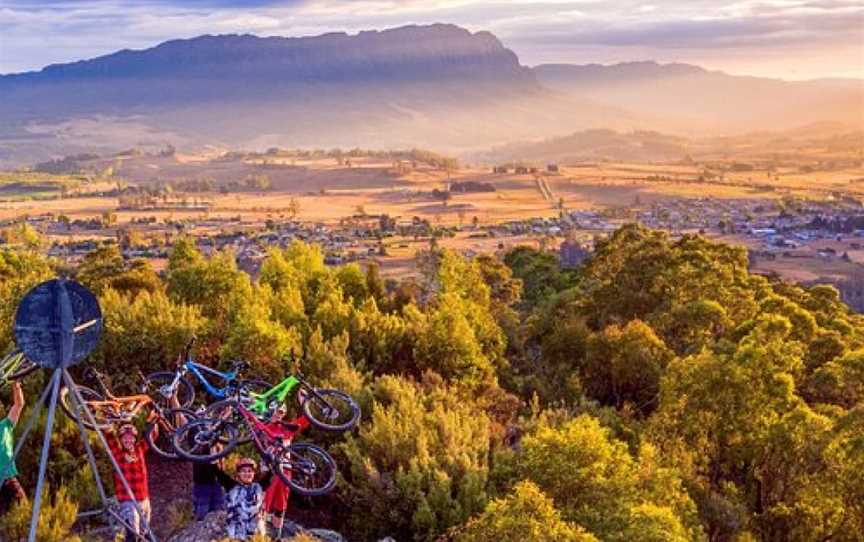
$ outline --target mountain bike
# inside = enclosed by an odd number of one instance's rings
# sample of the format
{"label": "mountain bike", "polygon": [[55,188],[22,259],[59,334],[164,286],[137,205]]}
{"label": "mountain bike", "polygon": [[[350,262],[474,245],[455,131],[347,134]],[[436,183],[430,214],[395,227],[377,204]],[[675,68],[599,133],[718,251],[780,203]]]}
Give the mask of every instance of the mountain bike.
{"label": "mountain bike", "polygon": [[249,411],[260,419],[267,420],[278,406],[283,403],[291,393],[297,391],[301,409],[311,424],[324,431],[339,432],[350,430],[358,424],[361,416],[361,411],[359,406],[350,395],[339,390],[315,388],[303,378],[302,372],[287,377],[281,382],[263,393],[240,390],[236,397],[214,403],[205,409],[202,417],[224,419],[234,422],[240,433],[239,439],[241,443],[248,443],[251,437],[237,408],[237,403],[242,403]]}
{"label": "mountain bike", "polygon": [[[234,402],[236,411],[247,428],[253,442],[264,464],[297,494],[304,496],[320,496],[330,492],[336,486],[336,463],[327,451],[311,443],[293,443],[294,436],[302,430],[301,426],[287,422],[277,425],[264,423],[238,400]],[[238,426],[230,420],[218,418],[198,418],[180,427],[174,434],[174,446],[180,456],[191,461],[202,462],[213,462],[232,452],[240,443]]]}
{"label": "mountain bike", "polygon": [[[196,362],[191,355],[191,351],[196,339],[192,338],[178,358],[176,368],[173,372],[169,371],[154,372],[146,377],[147,382],[154,391],[154,399],[164,407],[168,407],[171,399],[176,395],[180,408],[189,408],[193,404],[195,397],[194,387],[187,377],[189,373],[198,380],[208,394],[217,399],[225,399],[234,395],[236,390],[243,389],[252,392],[263,392],[271,388],[271,384],[262,380],[247,380],[239,379],[240,373],[248,368],[248,364],[241,362],[236,362],[228,372],[219,371]],[[208,375],[220,381],[222,387],[217,387],[208,380]]]}
{"label": "mountain bike", "polygon": [[0,361],[0,387],[7,385],[10,381],[18,380],[34,372],[39,366],[26,358],[22,351],[16,349],[5,356]]}
{"label": "mountain bike", "polygon": [[[131,423],[144,411],[155,414],[147,423],[143,433],[147,443],[153,451],[164,458],[177,459],[176,451],[173,446],[173,436],[177,428],[195,417],[195,412],[185,408],[164,408],[152,399],[148,393],[150,387],[143,375],[142,393],[128,396],[115,396],[107,384],[105,376],[94,369],[89,369],[88,373],[94,377],[102,391],[101,393],[85,386],[76,386],[86,407],[91,411],[96,425],[91,424],[86,417],[81,419],[84,426],[91,430],[99,429],[104,431],[118,424]],[[61,408],[67,416],[74,420],[78,419],[75,399],[68,387],[64,386],[61,390],[59,400]]]}

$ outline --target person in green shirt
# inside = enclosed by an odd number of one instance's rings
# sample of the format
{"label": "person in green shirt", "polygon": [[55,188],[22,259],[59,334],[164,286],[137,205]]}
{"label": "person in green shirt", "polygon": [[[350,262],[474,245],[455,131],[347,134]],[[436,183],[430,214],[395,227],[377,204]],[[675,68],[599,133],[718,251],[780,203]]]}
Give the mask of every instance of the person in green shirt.
{"label": "person in green shirt", "polygon": [[14,503],[27,499],[20,483],[17,478],[18,473],[14,460],[14,429],[24,408],[24,397],[20,383],[15,381],[12,385],[13,404],[6,417],[0,423],[0,515],[4,515]]}

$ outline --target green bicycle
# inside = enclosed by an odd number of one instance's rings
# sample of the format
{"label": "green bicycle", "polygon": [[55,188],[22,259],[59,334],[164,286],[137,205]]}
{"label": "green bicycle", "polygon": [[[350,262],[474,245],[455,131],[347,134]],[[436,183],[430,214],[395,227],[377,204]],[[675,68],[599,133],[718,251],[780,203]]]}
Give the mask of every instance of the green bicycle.
{"label": "green bicycle", "polygon": [[21,351],[16,349],[2,358],[0,361],[0,387],[7,385],[10,381],[18,380],[34,372],[40,366],[27,359]]}
{"label": "green bicycle", "polygon": [[236,407],[236,401],[240,401],[247,410],[263,421],[269,420],[273,413],[288,397],[291,393],[297,391],[301,410],[311,424],[324,431],[339,432],[350,430],[358,424],[361,416],[361,408],[351,396],[340,390],[316,388],[306,381],[300,372],[289,376],[265,392],[259,393],[241,390],[239,399],[229,399],[217,402],[207,407],[203,417],[211,419],[221,419],[234,422],[241,431],[239,443],[248,443],[251,439],[246,423]]}

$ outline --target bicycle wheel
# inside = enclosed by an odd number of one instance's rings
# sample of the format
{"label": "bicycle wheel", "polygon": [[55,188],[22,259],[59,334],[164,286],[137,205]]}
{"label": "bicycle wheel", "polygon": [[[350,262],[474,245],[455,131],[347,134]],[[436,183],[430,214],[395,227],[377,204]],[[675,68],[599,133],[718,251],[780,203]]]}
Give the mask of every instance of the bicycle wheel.
{"label": "bicycle wheel", "polygon": [[[89,419],[84,413],[81,420],[84,426],[92,431],[97,427],[102,430],[107,429],[111,427],[110,414],[107,410],[107,407],[93,405],[92,403],[101,402],[105,401],[104,397],[99,393],[92,389],[84,386],[76,386],[85,404],[81,406],[88,408],[91,412],[96,423],[96,426],[90,423]],[[67,416],[74,420],[78,419],[76,406],[77,402],[67,386],[63,386],[60,391],[59,402],[61,408]]]}
{"label": "bicycle wheel", "polygon": [[360,406],[346,393],[331,389],[315,389],[313,393],[309,393],[302,405],[302,410],[311,423],[320,429],[327,431],[341,432],[351,429],[357,425],[361,416]]}
{"label": "bicycle wheel", "polygon": [[4,383],[10,381],[22,378],[28,375],[40,367],[26,358],[22,352],[17,352],[9,355],[0,363],[0,382]]}
{"label": "bicycle wheel", "polygon": [[231,453],[238,443],[237,436],[238,432],[236,426],[224,420],[210,419],[195,419],[178,428],[174,434],[173,441],[177,454],[187,460],[199,462],[211,462],[219,459]]}
{"label": "bicycle wheel", "polygon": [[214,403],[206,408],[203,415],[205,418],[226,420],[235,426],[238,432],[237,436],[238,444],[246,444],[252,441],[252,436],[248,424],[243,416],[239,411],[235,399],[229,399]]}
{"label": "bicycle wheel", "polygon": [[157,372],[151,374],[146,377],[146,382],[150,394],[154,401],[163,409],[178,408],[188,408],[192,405],[195,395],[194,389],[191,383],[185,378],[181,377],[175,391],[178,405],[172,405],[170,388],[174,381],[176,376],[174,372]]}
{"label": "bicycle wheel", "polygon": [[[178,428],[195,419],[195,412],[189,409],[182,409],[178,408],[168,410],[163,412],[164,416],[160,416],[157,420],[148,424],[145,429],[145,437],[148,444],[151,449],[160,456],[169,459],[177,459],[178,457],[173,441],[174,435]],[[156,433],[155,439],[153,434]]]}
{"label": "bicycle wheel", "polygon": [[297,443],[283,449],[279,456],[271,459],[271,468],[285,484],[298,494],[304,496],[322,496],[332,491],[336,484],[336,464],[332,457],[324,450],[316,445],[304,443]]}

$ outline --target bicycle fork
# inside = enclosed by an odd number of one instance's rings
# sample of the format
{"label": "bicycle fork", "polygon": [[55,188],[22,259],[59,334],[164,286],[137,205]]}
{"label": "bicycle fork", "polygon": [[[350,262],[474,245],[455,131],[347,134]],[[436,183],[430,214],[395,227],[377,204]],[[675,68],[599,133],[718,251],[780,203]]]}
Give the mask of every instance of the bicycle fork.
{"label": "bicycle fork", "polygon": [[182,368],[175,372],[174,378],[170,384],[160,389],[159,391],[165,398],[170,400],[175,394],[178,387],[180,380],[185,376],[185,370]]}

